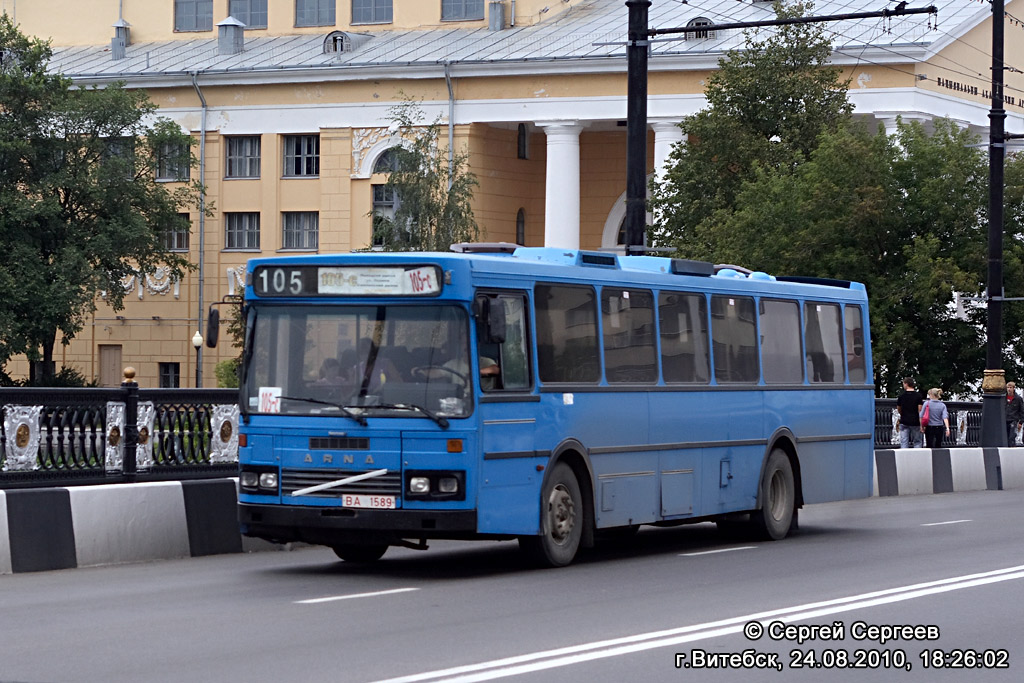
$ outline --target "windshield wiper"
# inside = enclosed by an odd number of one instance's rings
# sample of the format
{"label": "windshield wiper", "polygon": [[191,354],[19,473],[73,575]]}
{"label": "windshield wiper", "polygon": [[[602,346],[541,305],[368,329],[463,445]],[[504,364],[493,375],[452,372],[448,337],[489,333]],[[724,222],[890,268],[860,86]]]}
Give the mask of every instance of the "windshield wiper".
{"label": "windshield wiper", "polygon": [[352,412],[343,405],[337,403],[311,398],[305,397],[285,396],[283,395],[278,398],[283,399],[299,401],[330,406],[338,409],[344,416],[354,420],[362,426],[367,426],[367,421],[365,417],[361,415]]}
{"label": "windshield wiper", "polygon": [[401,403],[399,404],[378,404],[371,407],[376,408],[392,409],[407,410],[411,410],[420,413],[437,423],[443,429],[449,428],[449,422],[445,417],[439,416],[428,410],[416,404]]}

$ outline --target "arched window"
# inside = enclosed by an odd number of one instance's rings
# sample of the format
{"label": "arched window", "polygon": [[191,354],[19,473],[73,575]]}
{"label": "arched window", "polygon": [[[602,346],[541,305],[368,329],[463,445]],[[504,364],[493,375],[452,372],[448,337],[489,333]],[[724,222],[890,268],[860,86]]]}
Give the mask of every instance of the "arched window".
{"label": "arched window", "polygon": [[520,208],[517,213],[516,220],[516,244],[525,246],[525,212],[523,208]]}
{"label": "arched window", "polygon": [[528,144],[529,134],[527,125],[524,123],[519,123],[517,131],[517,158],[522,159],[528,159]]}
{"label": "arched window", "polygon": [[382,153],[375,161],[372,172],[375,174],[382,173],[389,173],[398,169],[398,157],[393,148],[389,148]]}

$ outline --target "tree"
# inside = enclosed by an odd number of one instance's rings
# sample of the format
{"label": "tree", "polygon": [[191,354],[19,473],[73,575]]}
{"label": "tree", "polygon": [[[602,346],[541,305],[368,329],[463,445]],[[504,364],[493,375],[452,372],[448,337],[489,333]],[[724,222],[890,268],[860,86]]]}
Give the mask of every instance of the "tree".
{"label": "tree", "polygon": [[475,241],[480,233],[470,204],[474,188],[478,186],[477,178],[468,168],[468,153],[454,150],[441,150],[438,145],[440,126],[437,119],[429,125],[422,125],[424,114],[415,102],[406,101],[389,109],[391,128],[405,143],[393,148],[395,165],[388,175],[387,187],[396,197],[396,208],[393,218],[374,213],[374,242],[391,251],[447,251],[452,243]]}
{"label": "tree", "polygon": [[977,384],[984,359],[984,310],[972,310],[968,320],[959,320],[949,304],[954,291],[977,296],[984,287],[986,236],[984,220],[988,168],[982,152],[970,146],[977,138],[948,121],[938,120],[929,134],[919,123],[900,124],[895,138],[857,126],[822,135],[808,161],[791,170],[762,169],[741,189],[729,217],[712,232],[714,257],[779,274],[796,274],[853,280],[865,283],[870,297],[875,379],[881,393],[895,395],[904,375],[915,375],[923,385],[964,393]]}
{"label": "tree", "polygon": [[[815,276],[863,282],[869,293],[876,387],[881,395],[895,395],[903,375],[915,375],[923,386],[939,386],[956,393],[976,392],[984,366],[984,306],[967,307],[967,320],[958,319],[952,305],[953,293],[979,297],[986,286],[988,163],[976,137],[946,120],[934,120],[928,129],[918,123],[899,123],[896,135],[870,130],[851,121],[845,86],[824,64],[830,50],[820,31],[788,32],[779,28],[779,40],[758,41],[749,35],[745,54],[732,53],[708,86],[709,108],[683,122],[691,141],[674,149],[667,178],[655,190],[654,207],[665,219],[654,231],[655,242],[675,246],[679,255],[722,263],[736,263],[774,274]],[[1007,296],[1024,296],[1024,244],[1019,227],[1024,216],[1024,160],[1012,157],[1007,164],[1005,279]],[[1010,363],[1024,355],[1024,306],[1004,305],[1004,326]],[[775,7],[781,16],[803,9]]]}
{"label": "tree", "polygon": [[[651,243],[678,248],[681,254],[705,253],[709,245],[707,233],[728,214],[743,183],[750,180],[758,167],[787,168],[804,161],[815,147],[818,135],[847,123],[852,109],[839,68],[826,65],[833,50],[821,24],[800,24],[778,27],[763,40],[756,30],[746,32],[745,48],[730,50],[719,62],[719,70],[710,76],[706,90],[708,108],[683,120],[680,126],[690,142],[673,148],[664,180],[652,189],[652,207],[660,220],[651,230]],[[779,19],[803,16],[813,5],[775,3],[773,7]]]}
{"label": "tree", "polygon": [[80,331],[101,294],[114,310],[122,309],[125,290],[120,282],[136,273],[144,276],[164,267],[175,278],[191,267],[187,260],[164,249],[163,238],[171,231],[189,230],[189,221],[178,213],[197,203],[200,183],[186,181],[172,190],[153,181],[158,171],[183,174],[195,164],[190,137],[168,119],[155,118],[156,107],[142,91],[127,89],[120,83],[101,88],[76,88],[68,79],[45,70],[51,51],[46,43],[23,36],[5,14],[0,19],[0,285],[5,293],[0,305],[0,366],[13,355],[23,353],[31,360],[42,360],[43,381],[53,378],[53,351],[59,335],[65,345]]}

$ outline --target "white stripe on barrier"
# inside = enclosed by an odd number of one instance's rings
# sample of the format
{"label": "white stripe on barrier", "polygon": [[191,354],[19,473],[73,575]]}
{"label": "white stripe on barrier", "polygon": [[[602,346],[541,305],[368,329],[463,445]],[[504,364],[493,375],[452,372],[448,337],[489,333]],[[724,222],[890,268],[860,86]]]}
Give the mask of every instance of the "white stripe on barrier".
{"label": "white stripe on barrier", "polygon": [[999,449],[1003,489],[1024,488],[1024,448],[1013,448]]}
{"label": "white stripe on barrier", "polygon": [[190,545],[181,483],[177,481],[136,483],[129,485],[105,485],[78,487],[68,487],[76,547],[78,567],[185,557],[190,556]]}
{"label": "white stripe on barrier", "polygon": [[982,448],[957,448],[950,450],[951,469],[953,486],[955,492],[970,491],[982,491],[987,489],[987,484],[985,471],[984,454]]}
{"label": "white stripe on barrier", "polygon": [[13,572],[12,565],[10,543],[9,539],[6,495],[4,491],[0,489],[0,574],[9,574]]}
{"label": "white stripe on barrier", "polygon": [[934,492],[933,487],[932,454],[930,449],[898,449],[894,451],[896,467],[898,492],[901,495],[930,494]]}

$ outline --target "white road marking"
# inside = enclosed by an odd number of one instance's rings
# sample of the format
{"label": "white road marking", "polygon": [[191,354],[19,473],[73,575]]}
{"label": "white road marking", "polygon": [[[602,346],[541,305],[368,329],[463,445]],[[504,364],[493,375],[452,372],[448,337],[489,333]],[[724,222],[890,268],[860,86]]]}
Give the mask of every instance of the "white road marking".
{"label": "white road marking", "polygon": [[690,553],[681,553],[679,556],[691,557],[715,554],[740,550],[755,549],[757,546],[743,546],[741,547],[734,547],[714,550]]}
{"label": "white road marking", "polygon": [[752,614],[711,622],[566,647],[390,679],[378,683],[414,683],[422,681],[470,683],[507,677],[659,648],[739,633],[747,622],[769,620],[787,622],[805,621],[819,617],[903,601],[983,585],[1024,578],[1024,565],[1004,569],[905,586]]}
{"label": "white road marking", "polygon": [[973,520],[961,519],[963,520],[956,520],[941,522],[920,524],[925,527],[956,524],[968,523]]}
{"label": "white road marking", "polygon": [[343,600],[378,596],[389,595],[420,590],[418,588],[409,587],[403,588],[365,593],[334,596],[296,601],[294,604],[315,604]]}

